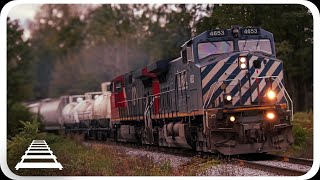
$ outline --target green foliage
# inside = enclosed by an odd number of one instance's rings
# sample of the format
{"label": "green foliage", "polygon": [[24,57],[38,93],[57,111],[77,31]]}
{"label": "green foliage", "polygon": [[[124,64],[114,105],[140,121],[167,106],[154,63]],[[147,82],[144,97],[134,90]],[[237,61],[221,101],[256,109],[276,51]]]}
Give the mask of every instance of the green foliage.
{"label": "green foliage", "polygon": [[[14,170],[14,167],[32,140],[31,135],[28,136],[28,138],[24,138],[19,135],[9,142],[10,146],[8,150],[8,163],[11,170],[16,174],[26,176],[38,175],[53,176],[61,175],[84,176],[109,176],[122,175],[133,176],[131,175],[140,176],[145,176],[156,175],[160,176],[172,174],[172,169],[169,162],[163,162],[163,164],[157,165],[149,157],[130,156],[125,154],[121,149],[117,149],[112,146],[101,145],[97,144],[86,146],[71,139],[51,134],[44,133],[35,135],[33,138],[38,139],[45,139],[63,167],[63,171],[57,170],[39,169],[31,171],[27,169],[22,169],[18,171]],[[31,132],[28,129],[27,132]]]}
{"label": "green foliage", "polygon": [[[297,132],[294,134],[298,137],[295,137],[295,139],[299,139],[299,134],[306,134],[301,136],[303,137],[301,138],[305,138],[305,142],[308,143],[312,143],[313,139],[313,112],[311,111],[309,112],[298,112],[294,114],[293,121],[293,132]],[[303,145],[302,143],[301,145]]]}
{"label": "green foliage", "polygon": [[294,140],[294,144],[298,146],[304,145],[306,141],[307,132],[306,131],[303,127],[299,126],[295,126],[293,129]]}
{"label": "green foliage", "polygon": [[11,100],[8,100],[7,109],[8,107],[7,113],[8,111],[7,128],[8,132],[8,136],[11,137],[15,136],[20,130],[22,127],[23,129],[23,124],[19,122],[25,121],[23,122],[25,122],[29,121],[33,119],[33,114],[29,112],[29,111],[25,106],[20,103],[16,102],[12,102]]}
{"label": "green foliage", "polygon": [[24,152],[28,147],[32,141],[32,140],[37,139],[39,122],[35,119],[31,120],[33,121],[19,121],[22,125],[21,131],[9,140],[8,141],[7,152],[8,164],[12,166],[15,163],[19,161]]}
{"label": "green foliage", "polygon": [[33,96],[33,90],[32,69],[32,59],[30,55],[30,48],[28,44],[30,42],[22,40],[23,30],[19,24],[17,20],[13,21],[8,18],[7,21],[7,73],[8,77],[7,82],[7,98],[11,101],[15,101],[13,102],[25,100]]}
{"label": "green foliage", "polygon": [[302,157],[307,158],[313,158],[313,112],[298,112],[294,114],[293,127],[294,144],[293,145],[286,153],[290,156]]}

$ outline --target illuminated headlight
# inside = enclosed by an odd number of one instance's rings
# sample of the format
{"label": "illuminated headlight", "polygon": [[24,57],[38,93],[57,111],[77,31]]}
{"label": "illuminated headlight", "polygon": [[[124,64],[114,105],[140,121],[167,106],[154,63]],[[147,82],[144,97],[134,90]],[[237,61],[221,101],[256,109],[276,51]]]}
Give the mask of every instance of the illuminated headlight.
{"label": "illuminated headlight", "polygon": [[272,112],[267,112],[266,117],[271,120],[273,120],[275,118],[275,114]]}
{"label": "illuminated headlight", "polygon": [[232,96],[230,95],[226,95],[226,99],[227,101],[231,101],[232,100]]}
{"label": "illuminated headlight", "polygon": [[247,58],[245,57],[239,57],[239,66],[241,70],[247,69]]}
{"label": "illuminated headlight", "polygon": [[223,101],[225,106],[229,106],[232,105],[232,99],[233,99],[231,95],[228,93],[227,93],[223,95]]}
{"label": "illuminated headlight", "polygon": [[240,68],[242,69],[246,69],[247,65],[246,67],[246,64],[240,64]]}
{"label": "illuminated headlight", "polygon": [[239,61],[240,59],[240,63],[246,63],[246,57],[240,57]]}
{"label": "illuminated headlight", "polygon": [[229,119],[232,123],[233,122],[235,121],[235,117],[234,116],[230,116]]}
{"label": "illuminated headlight", "polygon": [[276,94],[273,90],[269,90],[267,93],[267,95],[268,99],[272,100],[275,99],[276,95]]}

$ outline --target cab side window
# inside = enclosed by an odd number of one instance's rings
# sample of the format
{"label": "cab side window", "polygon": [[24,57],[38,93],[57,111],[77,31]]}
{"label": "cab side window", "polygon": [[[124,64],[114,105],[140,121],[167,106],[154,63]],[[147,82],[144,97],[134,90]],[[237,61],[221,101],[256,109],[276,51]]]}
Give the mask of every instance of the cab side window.
{"label": "cab side window", "polygon": [[122,83],[120,82],[115,82],[115,92],[120,92],[122,89]]}

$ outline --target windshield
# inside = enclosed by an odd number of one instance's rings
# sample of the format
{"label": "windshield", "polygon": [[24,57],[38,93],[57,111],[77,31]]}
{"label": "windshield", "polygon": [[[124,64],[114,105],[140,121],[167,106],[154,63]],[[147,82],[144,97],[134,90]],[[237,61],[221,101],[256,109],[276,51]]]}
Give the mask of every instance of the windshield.
{"label": "windshield", "polygon": [[198,46],[198,56],[199,60],[200,60],[211,55],[218,54],[233,52],[233,41],[222,41],[220,42],[211,42],[199,43]]}
{"label": "windshield", "polygon": [[270,40],[266,39],[254,39],[249,40],[239,40],[238,42],[239,50],[241,51],[245,50],[252,51],[262,51],[269,54],[273,54],[272,53],[271,47]]}

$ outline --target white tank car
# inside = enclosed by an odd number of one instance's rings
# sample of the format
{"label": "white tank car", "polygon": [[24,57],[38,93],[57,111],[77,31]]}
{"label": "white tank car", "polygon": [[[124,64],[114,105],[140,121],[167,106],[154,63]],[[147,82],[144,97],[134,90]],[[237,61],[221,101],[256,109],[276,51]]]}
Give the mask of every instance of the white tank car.
{"label": "white tank car", "polygon": [[69,96],[69,103],[63,108],[62,115],[63,119],[63,123],[68,129],[68,127],[72,127],[76,125],[78,125],[79,121],[78,122],[74,115],[77,110],[77,105],[83,101],[84,97],[84,95],[72,95],[74,96]]}
{"label": "white tank car", "polygon": [[111,92],[107,90],[111,82],[105,82],[101,84],[102,94],[96,97],[94,101],[93,108],[93,119],[95,119],[100,127],[107,127],[109,124],[111,116],[111,101],[110,103]]}
{"label": "white tank car", "polygon": [[94,98],[100,95],[102,93],[100,92],[87,92],[89,93],[85,93],[85,100],[76,105],[74,113],[75,120],[78,122],[80,122],[80,127],[87,128],[91,127],[90,126],[90,120],[91,122],[93,115],[92,117],[93,112],[92,110],[93,108]]}
{"label": "white tank car", "polygon": [[30,112],[31,112],[36,115],[38,115],[40,108],[39,110],[41,102],[39,100],[38,102],[30,103],[25,103],[25,106],[27,106]]}
{"label": "white tank car", "polygon": [[58,99],[45,99],[38,101],[38,102],[27,105],[30,111],[37,115],[37,116],[41,115],[41,120],[44,126],[45,130],[58,130],[63,129],[62,112],[63,107],[65,106],[67,102],[67,96],[63,96]]}
{"label": "white tank car", "polygon": [[109,92],[104,92],[103,94],[98,96],[94,101],[93,110],[93,118],[96,119],[101,119],[105,118],[110,119],[111,117],[111,106],[110,101],[111,93]]}

